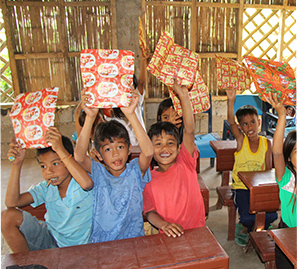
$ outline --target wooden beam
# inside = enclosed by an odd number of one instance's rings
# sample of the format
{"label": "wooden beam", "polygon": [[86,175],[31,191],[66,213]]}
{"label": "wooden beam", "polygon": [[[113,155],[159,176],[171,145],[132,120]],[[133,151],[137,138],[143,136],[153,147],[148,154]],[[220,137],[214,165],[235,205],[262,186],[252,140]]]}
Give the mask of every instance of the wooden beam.
{"label": "wooden beam", "polygon": [[116,0],[111,0],[111,7],[110,7],[112,11],[111,21],[112,25],[112,49],[116,49],[118,48],[117,41],[117,31],[116,14]]}
{"label": "wooden beam", "polygon": [[6,34],[7,40],[7,47],[9,55],[10,62],[10,66],[12,79],[14,92],[15,96],[19,95],[21,93],[19,84],[17,67],[16,62],[12,40],[12,35],[11,30],[10,28],[12,24],[10,21],[11,16],[9,16],[7,11],[8,7],[6,6],[7,2],[8,1],[3,0],[1,3],[2,12],[4,21],[4,26]]}
{"label": "wooden beam", "polygon": [[[286,9],[282,9],[281,12],[279,26],[278,44],[278,46],[277,57],[278,61],[282,62],[283,60],[283,55],[284,39],[285,27],[286,13]],[[288,1],[289,0],[284,0],[284,5],[286,6]]]}
{"label": "wooden beam", "polygon": [[237,60],[240,62],[242,62],[242,41],[243,23],[243,16],[244,4],[244,0],[240,0],[240,5],[238,15],[237,35]]}

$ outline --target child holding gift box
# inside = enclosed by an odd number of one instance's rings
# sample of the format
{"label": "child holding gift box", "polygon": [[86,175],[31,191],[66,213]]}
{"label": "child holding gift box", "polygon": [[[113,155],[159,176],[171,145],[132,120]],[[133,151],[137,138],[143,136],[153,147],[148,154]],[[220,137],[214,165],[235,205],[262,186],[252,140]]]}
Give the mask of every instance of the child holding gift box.
{"label": "child holding gift box", "polygon": [[87,115],[85,122],[80,135],[77,141],[77,145],[75,151],[75,159],[85,168],[87,172],[92,174],[94,194],[93,211],[93,225],[90,243],[108,241],[135,237],[144,235],[142,211],[142,193],[146,183],[150,181],[150,174],[149,167],[153,153],[153,147],[151,142],[141,125],[134,111],[137,104],[139,96],[135,89],[132,98],[129,107],[122,107],[121,109],[131,124],[134,130],[141,149],[140,156],[127,163],[131,148],[129,136],[125,127],[117,121],[102,122],[96,126],[94,137],[94,142],[96,151],[96,155],[103,164],[94,161],[87,156],[88,142],[93,123],[98,112],[98,108],[91,108],[87,106],[88,95],[83,92],[82,97],[82,107]]}
{"label": "child holding gift box", "polygon": [[[268,97],[266,97],[266,101],[271,104],[278,114],[278,120],[276,129],[273,140],[273,145],[272,149],[274,158],[276,180],[279,185],[279,193],[281,204],[281,220],[278,228],[297,227],[297,213],[296,196],[297,192],[296,181],[296,168],[297,164],[296,153],[296,130],[289,133],[284,142],[284,135],[286,124],[286,109],[284,105],[285,98],[280,103],[277,98],[277,94],[272,94],[270,91]],[[276,244],[275,253],[275,259],[277,268],[292,268],[294,267]]]}
{"label": "child holding gift box", "polygon": [[[47,148],[37,149],[37,158],[45,181],[37,185],[30,188],[28,192],[20,193],[19,187],[20,181],[20,174],[25,155],[26,150],[20,147],[13,137],[7,156],[16,158],[12,164],[12,168],[7,187],[5,203],[8,209],[2,212],[1,225],[2,234],[13,252],[19,252],[84,244],[88,243],[91,230],[93,191],[88,191],[92,186],[92,180],[83,168],[72,158],[73,148],[71,141],[66,137],[62,136],[56,127],[50,127],[45,136],[45,141],[53,146]],[[40,205],[44,203],[47,210],[45,217],[45,222],[39,221],[28,212],[17,209],[17,207],[25,206],[30,204],[35,207]]]}
{"label": "child holding gift box", "polygon": [[[146,61],[147,59],[142,56],[141,55],[140,64],[141,62],[139,79],[138,81],[135,75],[133,75],[133,85],[137,92],[138,92],[139,96],[138,102],[136,107],[135,110],[136,115],[144,130],[146,130],[143,117],[142,109],[144,98],[145,90],[144,92],[145,77]],[[131,144],[134,146],[138,145],[138,142],[134,131],[129,121],[125,116],[121,110],[120,108],[113,108],[112,110],[111,108],[109,113],[105,113],[106,115],[105,119],[108,121],[113,120],[111,119],[116,120],[123,124],[127,130],[129,134]],[[108,109],[104,109],[105,112]]]}
{"label": "child holding gift box", "polygon": [[[231,130],[231,131],[237,142],[237,148],[234,157],[235,160],[232,175],[233,181],[232,186],[232,190],[234,197],[235,206],[239,214],[239,224],[236,225],[235,239],[236,243],[242,246],[246,246],[248,239],[248,232],[252,231],[253,226],[255,219],[255,214],[249,214],[249,202],[250,192],[244,184],[238,177],[237,173],[240,171],[263,171],[272,169],[272,165],[271,142],[266,137],[257,135],[260,122],[256,108],[250,105],[243,106],[237,110],[236,115],[240,129],[238,127],[235,121],[234,112],[234,106],[236,95],[236,90],[226,90],[227,95],[228,107],[227,115]],[[271,223],[277,219],[277,212],[266,212],[265,229],[268,229]]]}
{"label": "child holding gift box", "polygon": [[152,177],[152,181],[148,183],[143,193],[144,205],[144,212],[149,222],[167,235],[172,237],[181,236],[186,229],[201,227],[205,225],[205,215],[204,204],[197,178],[196,167],[196,160],[198,156],[194,141],[194,120],[187,87],[178,85],[175,80],[173,89],[180,99],[183,112],[184,126],[185,126],[182,144],[180,145],[179,135],[177,127],[173,124],[169,122],[161,122],[153,124],[149,131],[149,136],[153,142],[154,150],[154,160],[158,163],[158,167],[151,171]]}

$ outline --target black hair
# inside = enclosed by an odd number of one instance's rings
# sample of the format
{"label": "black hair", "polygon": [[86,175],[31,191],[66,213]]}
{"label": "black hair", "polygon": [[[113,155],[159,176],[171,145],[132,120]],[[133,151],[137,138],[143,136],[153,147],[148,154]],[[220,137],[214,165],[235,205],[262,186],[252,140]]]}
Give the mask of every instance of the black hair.
{"label": "black hair", "polygon": [[[296,144],[296,130],[294,130],[289,133],[286,138],[283,145],[283,153],[285,162],[285,166],[291,171],[295,178],[295,184],[293,193],[289,203],[293,200],[293,211],[296,204],[296,195],[297,190],[296,185],[296,172],[293,165],[291,161],[291,156],[293,149]],[[294,196],[295,194],[295,198]]]}
{"label": "black hair", "polygon": [[160,136],[162,133],[163,130],[166,134],[171,135],[177,140],[177,145],[179,145],[181,143],[178,129],[173,123],[169,122],[158,122],[152,125],[151,126],[148,132],[148,135],[151,140],[153,136],[159,137],[157,136]]}
{"label": "black hair", "polygon": [[173,103],[171,98],[167,98],[165,99],[159,104],[157,114],[157,122],[161,122],[161,116],[164,111],[173,106]]}
{"label": "black hair", "polygon": [[[71,140],[67,137],[62,135],[62,142],[64,147],[68,152],[70,154],[73,156],[74,152],[73,144],[72,144]],[[55,152],[52,148],[53,147],[45,147],[47,148],[42,148],[36,149],[36,157],[37,157],[50,151]]]}
{"label": "black hair", "polygon": [[241,107],[237,110],[236,115],[237,119],[240,125],[241,121],[241,120],[244,116],[249,115],[256,115],[258,119],[258,114],[257,110],[254,106],[250,105],[245,105]]}
{"label": "black hair", "polygon": [[117,138],[124,138],[124,139],[127,144],[128,148],[130,147],[130,140],[128,132],[124,125],[119,122],[115,120],[111,120],[106,122],[101,122],[96,126],[93,138],[94,142],[95,149],[100,153],[100,147],[102,142],[106,139],[107,139],[111,142],[112,142]]}

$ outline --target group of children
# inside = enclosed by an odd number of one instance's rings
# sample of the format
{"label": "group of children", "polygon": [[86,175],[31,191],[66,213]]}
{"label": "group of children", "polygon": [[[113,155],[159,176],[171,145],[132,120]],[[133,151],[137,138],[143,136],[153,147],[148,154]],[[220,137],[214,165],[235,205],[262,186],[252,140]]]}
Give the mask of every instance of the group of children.
{"label": "group of children", "polygon": [[[152,225],[168,236],[177,237],[183,234],[184,230],[205,226],[205,216],[203,200],[197,179],[196,165],[199,154],[194,142],[195,124],[187,88],[178,84],[175,79],[173,89],[180,100],[183,112],[183,118],[179,117],[173,108],[171,99],[164,100],[158,109],[157,123],[153,124],[147,134],[135,111],[139,103],[139,92],[132,87],[132,98],[129,106],[120,109],[134,133],[141,150],[139,157],[128,162],[132,145],[129,133],[124,125],[116,119],[105,120],[100,116],[98,121],[99,109],[88,107],[88,94],[82,89],[80,108],[84,113],[74,151],[71,141],[62,135],[57,128],[51,126],[45,136],[46,142],[50,143],[51,147],[37,150],[37,159],[45,181],[20,194],[20,173],[25,156],[25,152],[13,138],[7,155],[15,157],[12,167],[7,189],[5,202],[8,209],[2,212],[1,228],[4,237],[13,252],[18,252],[99,242],[144,236],[143,213]],[[234,111],[235,91],[227,90],[228,108],[228,119],[233,135],[237,142],[232,185],[235,205],[239,213],[239,223],[236,228],[236,242],[244,246],[254,223],[255,216],[249,213],[249,192],[237,176],[237,171],[264,171],[272,168],[272,151],[274,158],[276,179],[280,187],[280,193],[282,220],[282,227],[296,227],[296,131],[289,134],[283,144],[286,115],[284,100],[278,102],[276,95],[270,94],[267,100],[278,112],[279,118],[272,146],[268,139],[258,135],[259,120],[256,108],[247,105],[239,109],[236,113],[238,125],[235,121]],[[46,207],[45,222],[39,221],[28,213],[17,208],[30,204],[34,207],[44,203]],[[277,217],[277,212],[268,212],[266,216],[266,230]],[[90,136],[94,145],[92,159],[89,150]],[[155,164],[152,168],[152,158]]]}

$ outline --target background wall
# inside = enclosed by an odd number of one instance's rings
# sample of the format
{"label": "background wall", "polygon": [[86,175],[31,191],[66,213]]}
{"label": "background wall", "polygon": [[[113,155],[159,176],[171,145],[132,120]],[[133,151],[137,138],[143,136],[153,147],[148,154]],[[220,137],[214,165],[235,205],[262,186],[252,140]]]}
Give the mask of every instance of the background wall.
{"label": "background wall", "polygon": [[[70,138],[75,131],[75,106],[66,106],[57,108],[55,115],[55,126],[60,130],[62,134]],[[7,159],[6,155],[9,148],[9,145],[11,138],[14,135],[11,121],[9,115],[10,109],[1,109],[1,159]],[[222,137],[223,126],[223,122],[227,117],[227,104],[225,100],[212,100],[213,117],[212,124],[213,128],[213,132],[217,133]],[[156,118],[158,103],[147,103],[144,107],[145,119],[147,131],[149,129],[150,125],[156,122]],[[208,114],[204,113],[200,113],[195,116],[196,120],[196,128],[195,130],[196,134],[204,134],[208,132]],[[35,155],[35,149],[28,149],[26,155],[29,158],[33,158]]]}

